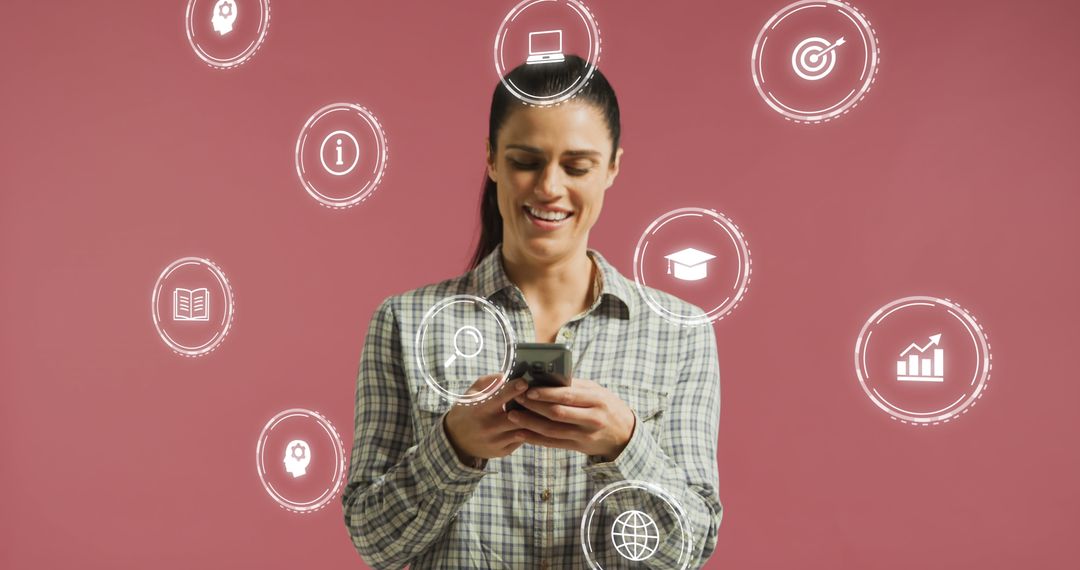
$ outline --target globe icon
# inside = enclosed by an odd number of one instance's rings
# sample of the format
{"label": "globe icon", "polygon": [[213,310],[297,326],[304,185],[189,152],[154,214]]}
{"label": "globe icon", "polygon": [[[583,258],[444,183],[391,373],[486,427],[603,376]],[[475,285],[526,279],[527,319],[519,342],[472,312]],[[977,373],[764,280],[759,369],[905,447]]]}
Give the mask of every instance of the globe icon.
{"label": "globe icon", "polygon": [[656,523],[650,516],[643,512],[635,510],[631,510],[621,513],[615,520],[612,526],[611,533],[612,542],[618,553],[625,558],[632,561],[642,561],[652,556],[657,550],[659,543],[659,533]]}

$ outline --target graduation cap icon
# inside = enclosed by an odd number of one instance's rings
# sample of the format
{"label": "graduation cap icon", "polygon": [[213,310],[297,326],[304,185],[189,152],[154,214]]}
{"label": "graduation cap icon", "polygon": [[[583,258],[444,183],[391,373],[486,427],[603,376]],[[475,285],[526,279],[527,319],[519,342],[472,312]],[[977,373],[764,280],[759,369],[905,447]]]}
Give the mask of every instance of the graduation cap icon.
{"label": "graduation cap icon", "polygon": [[668,273],[677,279],[688,281],[700,280],[707,277],[707,262],[716,258],[716,256],[693,248],[687,248],[665,256],[668,261]]}

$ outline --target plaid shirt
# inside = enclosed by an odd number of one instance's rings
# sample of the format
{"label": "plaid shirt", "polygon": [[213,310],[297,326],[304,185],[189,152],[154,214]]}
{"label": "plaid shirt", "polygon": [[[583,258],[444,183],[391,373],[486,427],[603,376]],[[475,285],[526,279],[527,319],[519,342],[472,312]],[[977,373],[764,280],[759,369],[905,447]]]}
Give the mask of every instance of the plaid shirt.
{"label": "plaid shirt", "polygon": [[[451,405],[426,385],[415,359],[414,337],[424,313],[440,300],[459,293],[485,297],[505,312],[520,342],[533,340],[533,319],[522,292],[510,282],[503,269],[499,248],[477,267],[463,276],[386,299],[374,314],[368,330],[357,379],[355,430],[349,479],[343,497],[345,522],[358,553],[374,568],[453,569],[587,568],[580,540],[581,519],[588,501],[604,486],[622,480],[643,480],[659,485],[678,499],[690,521],[693,539],[689,567],[701,567],[715,548],[722,507],[718,499],[717,444],[720,399],[718,366],[714,332],[711,326],[681,328],[661,318],[640,299],[634,285],[595,252],[589,251],[601,273],[601,293],[590,308],[562,326],[557,340],[572,345],[575,377],[592,379],[611,390],[632,408],[638,421],[628,445],[613,462],[571,451],[526,444],[511,454],[473,467],[461,463],[445,435],[441,420]],[[698,309],[668,294],[655,294],[671,310],[685,315]],[[666,568],[663,546],[657,554],[633,567]],[[608,553],[604,568],[627,567],[632,563]]]}

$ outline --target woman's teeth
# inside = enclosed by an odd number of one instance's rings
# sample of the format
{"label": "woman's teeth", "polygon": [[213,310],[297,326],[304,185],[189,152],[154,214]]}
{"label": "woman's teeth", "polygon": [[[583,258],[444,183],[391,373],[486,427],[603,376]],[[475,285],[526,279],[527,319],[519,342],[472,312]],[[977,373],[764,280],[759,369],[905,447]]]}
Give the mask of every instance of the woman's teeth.
{"label": "woman's teeth", "polygon": [[534,217],[547,221],[560,221],[565,219],[570,216],[570,212],[560,212],[536,209],[528,206],[526,206],[527,212]]}

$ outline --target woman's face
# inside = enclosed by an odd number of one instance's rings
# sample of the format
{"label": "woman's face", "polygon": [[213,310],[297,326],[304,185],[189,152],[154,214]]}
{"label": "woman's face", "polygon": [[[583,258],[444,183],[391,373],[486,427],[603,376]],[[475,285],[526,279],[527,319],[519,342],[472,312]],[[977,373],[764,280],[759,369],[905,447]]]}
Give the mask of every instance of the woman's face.
{"label": "woman's face", "polygon": [[580,102],[548,107],[522,107],[511,112],[498,132],[496,149],[492,149],[488,141],[488,176],[497,183],[498,206],[503,220],[503,254],[535,262],[554,261],[571,255],[585,247],[589,231],[599,216],[605,191],[613,182],[618,172],[621,148],[612,161],[612,139],[600,110],[591,104]]}

